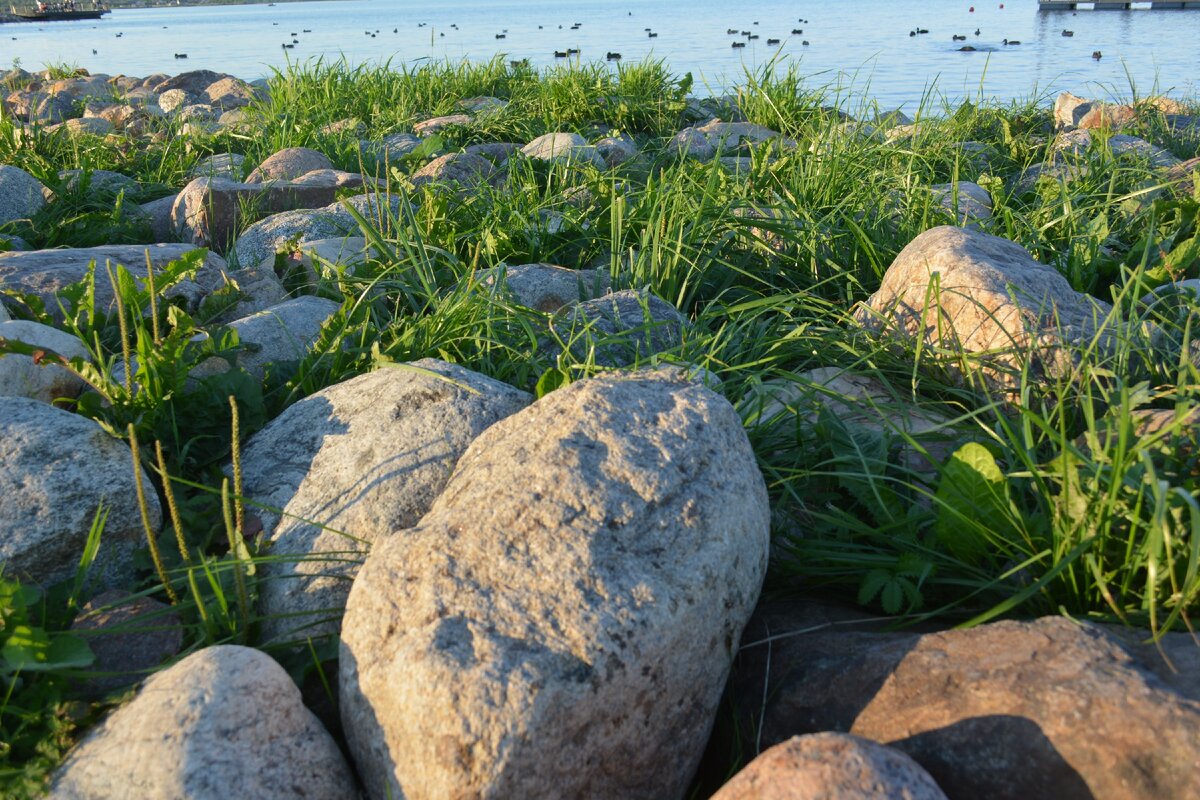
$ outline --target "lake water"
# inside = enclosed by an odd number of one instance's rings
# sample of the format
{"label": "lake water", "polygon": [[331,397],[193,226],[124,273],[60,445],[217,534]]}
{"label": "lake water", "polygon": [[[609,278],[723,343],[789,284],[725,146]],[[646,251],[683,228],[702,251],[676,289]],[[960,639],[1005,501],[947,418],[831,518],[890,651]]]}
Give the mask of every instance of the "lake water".
{"label": "lake water", "polygon": [[[608,51],[621,52],[626,62],[648,57],[664,59],[676,73],[693,72],[700,94],[706,85],[717,92],[773,58],[797,61],[815,85],[835,84],[890,106],[913,107],[930,86],[951,99],[982,96],[1002,100],[1050,95],[1064,89],[1094,96],[1129,96],[1131,79],[1141,95],[1155,90],[1179,97],[1200,95],[1200,10],[1040,12],[1034,0],[1001,3],[976,0],[844,0],[837,2],[763,0],[729,3],[718,0],[558,0],[553,3],[524,3],[511,0],[439,0],[438,4],[356,0],[261,5],[117,10],[100,21],[0,24],[0,69],[17,60],[28,70],[66,61],[99,73],[140,75],[206,68],[253,80],[290,61],[344,56],[351,62],[417,63],[423,59],[484,59],[501,52],[543,66],[555,63],[554,51],[578,48],[584,61],[603,60]],[[728,29],[754,32],[758,40],[727,34]],[[731,41],[746,41],[746,48],[731,48]],[[187,61],[174,59],[174,53],[188,53]],[[294,50],[280,47],[297,39]],[[929,34],[909,36],[918,27]],[[1022,43],[1004,47],[1004,38]],[[957,52],[965,44],[977,52]]]}

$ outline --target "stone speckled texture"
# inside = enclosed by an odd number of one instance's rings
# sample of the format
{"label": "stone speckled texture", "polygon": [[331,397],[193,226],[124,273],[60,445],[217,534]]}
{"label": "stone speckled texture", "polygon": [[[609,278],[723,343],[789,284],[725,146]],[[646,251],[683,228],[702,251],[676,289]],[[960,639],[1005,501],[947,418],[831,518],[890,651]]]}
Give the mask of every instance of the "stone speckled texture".
{"label": "stone speckled texture", "polygon": [[266,183],[238,183],[222,177],[201,177],[190,182],[175,199],[171,212],[175,235],[181,240],[202,246],[210,246],[219,252],[225,252],[233,242],[242,224],[243,208],[253,208],[259,213],[275,213],[299,209],[322,208],[334,201],[336,187],[273,181]]}
{"label": "stone speckled texture", "polygon": [[[608,366],[626,366],[679,346],[687,321],[675,308],[655,295],[634,290],[623,290],[575,305],[552,322],[553,330],[579,359],[593,356],[597,364]],[[555,342],[550,347],[552,353],[559,348]]]}
{"label": "stone speckled texture", "polygon": [[[743,718],[743,730],[760,730],[764,748],[798,734],[832,730],[852,733],[901,749],[923,766],[950,798],[1122,800],[1200,797],[1200,704],[1174,691],[1099,627],[1050,616],[1033,622],[998,622],[971,629],[920,634],[898,633],[819,632],[777,639],[771,648],[744,646],[734,693],[753,709],[756,719]],[[762,719],[758,719],[767,674],[769,699]],[[788,628],[777,623],[771,632],[782,635]]]}
{"label": "stone speckled texture", "polygon": [[205,648],[149,679],[135,697],[89,733],[54,774],[48,797],[52,800],[124,800],[158,798],[177,800],[228,800],[251,797],[257,800],[354,800],[358,795],[351,772],[333,739],[301,701],[300,692],[285,671],[269,655],[250,648],[228,645]]}
{"label": "stone speckled texture", "polygon": [[17,167],[8,165],[0,165],[0,225],[16,220],[30,218],[46,204],[43,194],[45,187],[33,176]]}
{"label": "stone speckled texture", "polygon": [[[83,380],[65,368],[50,362],[36,363],[34,357],[28,355],[0,353],[0,396],[18,396],[49,402],[60,397],[76,397],[85,385]],[[89,360],[88,352],[77,337],[46,325],[29,321],[0,321],[0,339],[6,339],[52,351],[68,359],[79,358]]]}
{"label": "stone speckled texture", "polygon": [[340,679],[343,724],[364,784],[373,797],[438,798],[681,798],[702,754],[741,631],[758,597],[767,562],[769,511],[765,485],[737,414],[725,399],[674,371],[612,374],[571,384],[488,429],[467,449],[447,487],[418,526],[377,544],[353,585],[342,632]]}
{"label": "stone speckled texture", "polygon": [[553,312],[564,306],[604,295],[609,291],[610,281],[608,272],[600,270],[578,270],[550,264],[537,263],[504,267],[502,274],[500,267],[480,272],[476,278],[486,287],[496,287],[503,274],[503,286],[516,302],[523,306],[544,312]]}
{"label": "stone speckled texture", "polygon": [[101,694],[133,685],[144,678],[145,674],[180,652],[183,642],[183,629],[181,619],[168,605],[146,597],[136,597],[122,590],[109,590],[94,597],[83,606],[71,627],[72,632],[85,638],[96,659],[88,669],[93,672],[110,673],[87,679],[83,688],[93,694]]}
{"label": "stone speckled texture", "polygon": [[[1054,268],[1034,261],[1023,247],[1009,240],[963,228],[941,226],[920,234],[901,251],[885,274],[881,286],[855,314],[857,320],[871,328],[910,339],[922,339],[927,346],[987,355],[981,370],[986,381],[1008,389],[1019,379],[1019,365],[1029,353],[1035,375],[1062,375],[1073,362],[1069,344],[1088,339],[1109,309],[1109,305],[1074,290]],[[947,359],[947,368],[958,369],[954,359]]]}
{"label": "stone speckled texture", "polygon": [[[58,320],[61,316],[55,294],[68,285],[84,279],[90,262],[96,262],[95,300],[98,308],[111,309],[115,300],[112,286],[105,273],[105,264],[109,261],[126,267],[141,288],[145,276],[147,252],[156,270],[198,248],[190,244],[152,244],[148,245],[108,245],[89,248],[68,248],[22,252],[0,253],[0,288],[14,289],[41,297],[48,311]],[[215,288],[223,282],[220,277],[226,266],[225,260],[209,252],[202,263],[195,281],[183,280],[164,294],[170,297],[183,297],[189,309],[194,309],[209,290]]]}
{"label": "stone speckled texture", "polygon": [[316,340],[325,321],[339,309],[339,304],[331,300],[306,295],[289,300],[230,323],[229,326],[238,332],[240,342],[256,345],[257,349],[244,351],[238,354],[238,364],[252,375],[261,376],[268,365],[276,362],[297,360],[303,357]]}
{"label": "stone speckled texture", "polygon": [[[132,576],[132,549],[145,538],[136,500],[131,453],[126,444],[111,437],[97,423],[42,402],[25,398],[0,398],[0,523],[0,563],[6,564],[6,572],[47,584],[73,575],[97,509],[103,501],[108,514],[99,552],[92,569],[93,580],[104,586],[112,586]],[[162,523],[159,502],[143,469],[152,528],[157,531]]]}
{"label": "stone speckled texture", "polygon": [[571,133],[551,132],[538,137],[528,143],[520,151],[524,156],[536,160],[559,162],[589,163],[601,169],[607,165],[595,147],[588,145],[587,140],[577,134]]}
{"label": "stone speckled texture", "polygon": [[820,733],[794,737],[769,749],[756,758],[716,793],[711,800],[945,800],[946,796],[923,768],[903,753],[867,739],[839,733]]}
{"label": "stone speckled texture", "polygon": [[289,181],[317,170],[333,169],[334,165],[326,155],[308,148],[294,147],[278,151],[265,160],[247,177],[246,182],[252,184],[274,181]]}
{"label": "stone speckled texture", "polygon": [[293,405],[246,442],[241,460],[246,494],[267,507],[282,509],[283,517],[264,508],[258,510],[273,555],[285,560],[263,565],[269,578],[260,591],[265,640],[279,639],[296,630],[304,637],[336,632],[351,581],[372,542],[415,525],[434,502],[469,443],[490,425],[530,404],[532,396],[507,385],[446,362],[426,359],[410,364],[381,369],[324,389]]}

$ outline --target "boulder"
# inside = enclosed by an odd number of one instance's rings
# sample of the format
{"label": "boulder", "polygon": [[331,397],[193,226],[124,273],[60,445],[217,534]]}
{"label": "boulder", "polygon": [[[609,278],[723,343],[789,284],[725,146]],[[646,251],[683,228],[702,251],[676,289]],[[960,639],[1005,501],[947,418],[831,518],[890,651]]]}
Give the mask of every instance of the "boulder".
{"label": "boulder", "polygon": [[[72,398],[77,396],[86,384],[76,374],[59,365],[51,363],[38,363],[32,355],[0,353],[0,396],[24,397],[49,403],[58,398]],[[54,352],[68,359],[76,358],[89,359],[88,351],[77,337],[40,323],[19,320],[0,322],[0,339],[17,342]]]}
{"label": "boulder", "polygon": [[[368,248],[365,237],[360,236],[346,236],[311,241],[300,244],[288,254],[287,270],[302,270],[306,285],[312,286],[323,278],[332,277],[335,272],[342,270],[351,275],[370,258],[378,258],[379,254],[375,247]],[[274,269],[275,257],[269,255],[259,267]]]}
{"label": "boulder", "polygon": [[1072,128],[1120,128],[1136,119],[1136,113],[1132,106],[1109,104],[1092,101],[1074,95],[1068,92],[1063,92],[1055,99],[1054,110],[1054,120],[1059,127]]}
{"label": "boulder", "polygon": [[452,126],[464,126],[470,124],[472,118],[466,114],[455,114],[453,115],[441,116],[418,122],[413,125],[413,130],[416,135],[423,137],[432,135]]}
{"label": "boulder", "polygon": [[207,86],[203,93],[211,105],[225,109],[240,108],[249,105],[256,97],[254,88],[240,79],[229,77],[224,77]]}
{"label": "boulder", "polygon": [[291,211],[273,215],[256,223],[245,230],[237,240],[234,251],[240,265],[254,265],[273,255],[285,244],[301,245],[324,239],[337,238],[360,233],[359,224],[346,208],[352,208],[369,221],[398,214],[401,202],[398,197],[368,193],[339,201],[320,209]]}
{"label": "boulder", "polygon": [[[1091,339],[1109,310],[1109,305],[1077,291],[1052,267],[1034,261],[1022,247],[1008,240],[964,228],[942,226],[923,232],[903,249],[886,272],[880,289],[855,311],[855,319],[869,328],[910,341],[918,341],[933,351],[949,351],[977,355],[986,382],[1007,390],[1019,385],[1021,364],[1028,356],[1035,380],[1065,376],[1074,362],[1072,346]],[[960,358],[948,356],[944,364],[969,383],[975,368],[963,372]]]}
{"label": "boulder", "polygon": [[289,182],[251,183],[237,183],[226,178],[196,178],[190,182],[176,198],[171,213],[175,234],[179,239],[224,253],[230,248],[243,224],[243,211],[249,207],[260,213],[272,214],[297,209],[321,208],[331,203],[336,195],[335,187],[317,184],[304,184]]}
{"label": "boulder", "polygon": [[[1107,148],[1114,158],[1130,157],[1142,159],[1157,168],[1168,168],[1181,164],[1180,160],[1168,151],[1140,138],[1123,134],[1113,134],[1104,140]],[[1094,139],[1089,129],[1077,129],[1059,133],[1054,140],[1054,149],[1056,153],[1069,153],[1076,156],[1086,152],[1092,145]]]}
{"label": "boulder", "polygon": [[[131,452],[125,443],[113,438],[93,421],[33,399],[0,396],[0,498],[0,563],[6,564],[6,574],[48,585],[74,575],[96,514],[102,506],[107,515],[99,550],[91,569],[91,581],[102,587],[115,586],[132,579],[133,551],[145,537],[136,497]],[[157,533],[162,518],[158,499],[143,469],[150,526]]]}
{"label": "boulder", "polygon": [[497,170],[489,160],[479,155],[464,153],[449,153],[435,159],[414,173],[411,179],[414,186],[419,187],[428,184],[453,184],[462,192],[469,191],[488,181]]}
{"label": "boulder", "polygon": [[864,738],[838,733],[816,733],[791,738],[763,752],[712,796],[711,800],[857,800],[945,800],[946,796],[923,768],[904,753]]}
{"label": "boulder", "polygon": [[352,173],[334,169],[319,169],[307,173],[291,181],[292,185],[301,186],[318,186],[336,189],[350,189],[361,188],[369,182],[374,185],[374,181],[358,173]]}
{"label": "boulder", "polygon": [[395,162],[405,157],[421,145],[422,141],[418,136],[408,132],[397,132],[387,136],[380,142],[360,141],[360,146],[364,154],[371,156],[380,163],[387,162]]}
{"label": "boulder", "polygon": [[520,152],[529,159],[559,163],[589,163],[600,168],[605,168],[605,163],[596,148],[588,144],[586,140],[578,134],[556,132],[539,136],[521,148]]}
{"label": "boulder", "polygon": [[523,145],[510,142],[490,142],[470,145],[463,149],[465,153],[481,156],[495,164],[501,166],[507,163],[508,159],[521,150]]}
{"label": "boulder", "polygon": [[458,104],[460,108],[469,113],[496,112],[502,110],[508,106],[508,101],[492,96],[477,96],[460,100]]}
{"label": "boulder", "polygon": [[489,428],[468,447],[443,493],[416,527],[377,543],[353,584],[342,631],[339,679],[343,729],[371,797],[557,797],[683,798],[709,733],[740,632],[758,597],[767,562],[769,515],[766,488],[740,421],[723,397],[675,372],[615,373],[569,385]]}
{"label": "boulder", "polygon": [[[925,768],[949,797],[984,797],[1006,800],[1041,798],[1116,800],[1150,797],[1193,797],[1200,793],[1200,703],[1176,693],[1099,627],[1062,618],[1045,618],[1032,622],[999,622],[970,629],[928,633],[871,633],[821,630],[803,635],[777,636],[771,646],[744,646],[733,690],[761,720],[740,719],[769,746],[800,733],[841,731],[885,743],[906,753]],[[774,624],[772,634],[783,634],[789,629]]]}
{"label": "boulder", "polygon": [[917,406],[911,397],[901,396],[876,377],[832,367],[823,367],[796,375],[794,379],[769,379],[751,388],[738,406],[748,428],[781,428],[792,431],[801,430],[811,438],[823,412],[827,413],[845,426],[888,436],[901,443],[901,464],[913,472],[936,476],[940,464],[968,438],[951,424],[951,417],[933,409]]}
{"label": "boulder", "polygon": [[191,178],[206,177],[219,177],[239,181],[244,173],[243,167],[245,160],[245,155],[230,153],[222,153],[208,156],[199,160],[188,173]]}
{"label": "boulder", "polygon": [[71,136],[81,135],[106,136],[114,131],[114,126],[109,120],[98,117],[69,119],[61,123],[48,126],[45,131],[50,134],[61,133]]}
{"label": "boulder", "polygon": [[[182,73],[176,76],[167,78],[149,86],[159,93],[177,89],[182,90],[192,95],[206,97],[208,88],[222,79],[228,76],[208,70],[195,70]],[[147,78],[148,84],[151,79]]]}
{"label": "boulder", "polygon": [[[190,244],[154,244],[150,245],[108,245],[90,248],[69,248],[21,252],[0,252],[0,287],[37,295],[55,319],[61,320],[62,316],[56,296],[64,287],[84,280],[92,263],[96,264],[95,301],[98,308],[108,310],[113,308],[115,297],[112,286],[105,272],[105,263],[126,266],[140,288],[146,271],[147,255],[156,271],[197,248]],[[208,291],[220,285],[220,276],[227,266],[219,256],[209,253],[205,258],[194,281],[184,279],[165,292],[166,297],[182,298],[189,309],[195,309]]]}
{"label": "boulder", "polygon": [[312,800],[353,800],[358,794],[352,774],[334,740],[302,702],[299,690],[281,666],[266,654],[248,647],[224,645],[205,648],[148,679],[134,699],[116,710],[79,743],[53,775],[48,796],[52,800],[104,800],[135,797],[201,799],[246,797],[258,800],[281,800],[302,797]]}
{"label": "boulder", "polygon": [[483,287],[502,288],[520,305],[544,312],[553,312],[563,307],[609,293],[610,283],[608,272],[595,269],[578,270],[549,264],[538,263],[512,266],[504,266],[482,271],[475,277]]}
{"label": "boulder", "polygon": [[326,124],[321,127],[318,132],[325,136],[331,136],[350,135],[356,137],[361,137],[367,133],[367,126],[362,120],[353,117],[338,120]]}
{"label": "boulder", "polygon": [[414,527],[440,493],[462,453],[483,430],[533,401],[527,393],[463,368],[427,358],[409,365],[393,365],[324,389],[290,407],[250,439],[242,450],[243,492],[262,506],[259,513],[272,558],[265,566],[260,597],[264,642],[336,634],[350,585],[372,543]]}
{"label": "boulder", "polygon": [[36,178],[18,167],[7,165],[0,165],[0,225],[21,219],[29,219],[39,211],[45,204],[44,192],[45,188]]}
{"label": "boulder", "polygon": [[158,106],[165,114],[170,114],[180,109],[190,105],[194,105],[198,99],[196,95],[187,92],[181,89],[177,88],[163,91],[158,94]]}
{"label": "boulder", "polygon": [[94,170],[71,169],[59,171],[58,176],[67,191],[76,191],[85,186],[90,194],[106,194],[113,195],[123,192],[128,194],[136,192],[141,188],[137,180],[123,174],[108,170]]}
{"label": "boulder", "polygon": [[639,153],[636,143],[627,135],[610,136],[599,139],[595,145],[597,151],[608,167],[617,167],[636,158]]}
{"label": "boulder", "polygon": [[121,590],[109,590],[94,597],[83,606],[71,627],[71,632],[85,638],[95,658],[88,671],[101,674],[87,680],[84,685],[89,694],[100,695],[134,685],[148,673],[179,653],[183,644],[183,628],[181,618],[168,606],[151,598],[135,596]]}
{"label": "boulder", "polygon": [[[655,295],[634,290],[623,290],[578,304],[551,323],[552,331],[577,360],[593,359],[598,366],[623,366],[646,360],[652,356],[680,345],[688,321],[673,307]],[[547,347],[552,358],[562,349],[559,343],[555,342]]]}
{"label": "boulder", "polygon": [[[255,377],[262,377],[268,365],[298,360],[305,356],[318,337],[325,322],[339,309],[340,305],[332,300],[307,295],[294,298],[229,323],[229,327],[237,331],[240,343],[252,345],[252,349],[241,351],[238,356],[238,365]],[[224,369],[226,362],[213,358],[209,363],[212,369]]]}
{"label": "boulder", "polygon": [[270,181],[289,181],[316,170],[333,169],[333,164],[325,155],[309,148],[293,147],[281,150],[273,154],[261,163],[246,179],[246,183],[254,184]]}
{"label": "boulder", "polygon": [[971,225],[991,219],[993,203],[990,193],[980,185],[967,181],[932,185],[931,190],[935,202],[953,216],[960,225]]}
{"label": "boulder", "polygon": [[1167,170],[1164,180],[1173,187],[1175,193],[1184,196],[1189,196],[1195,192],[1195,175],[1200,174],[1200,156],[1180,163]]}
{"label": "boulder", "polygon": [[177,236],[172,218],[172,210],[177,199],[177,195],[168,195],[153,201],[139,204],[131,210],[132,214],[140,214],[149,224],[154,242],[170,242],[176,240]]}
{"label": "boulder", "polygon": [[44,95],[38,94],[35,103],[31,98],[32,108],[28,115],[29,122],[50,125],[63,122],[80,116],[80,110],[72,97],[66,94]]}
{"label": "boulder", "polygon": [[705,160],[712,159],[719,151],[728,153],[739,149],[743,144],[754,145],[781,137],[779,133],[763,126],[746,122],[723,122],[717,118],[700,125],[682,130],[670,141],[669,146],[690,157]]}

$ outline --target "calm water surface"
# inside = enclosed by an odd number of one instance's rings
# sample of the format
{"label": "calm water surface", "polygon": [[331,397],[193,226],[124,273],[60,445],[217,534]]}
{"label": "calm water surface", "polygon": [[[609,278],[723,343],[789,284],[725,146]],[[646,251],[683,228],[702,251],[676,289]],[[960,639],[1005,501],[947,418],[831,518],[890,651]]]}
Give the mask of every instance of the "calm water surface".
{"label": "calm water surface", "polygon": [[[343,56],[351,62],[417,63],[424,59],[485,59],[499,52],[543,66],[555,63],[554,51],[579,48],[584,60],[603,60],[607,51],[619,51],[627,62],[647,57],[664,59],[676,73],[693,72],[699,88],[719,91],[775,57],[796,61],[814,85],[835,85],[889,106],[914,106],[931,86],[950,99],[983,97],[1002,100],[1049,95],[1063,89],[1100,96],[1129,96],[1131,79],[1141,94],[1156,89],[1179,97],[1200,95],[1200,10],[1039,12],[1035,0],[1000,3],[965,0],[846,0],[827,2],[763,0],[732,3],[718,0],[558,0],[552,4],[504,0],[441,0],[437,4],[374,0],[119,11],[99,21],[0,25],[0,68],[16,60],[29,70],[65,60],[99,73],[143,75],[206,68],[254,79],[292,61]],[[756,41],[725,33],[730,28],[760,35]],[[929,30],[927,35],[909,36],[915,27]],[[1019,46],[1003,46],[1004,38],[1021,41]],[[734,41],[748,41],[744,49],[730,48]],[[957,52],[966,43],[978,52]],[[175,60],[174,53],[188,53],[188,60]],[[1104,54],[1099,62],[1090,56],[1097,49]],[[293,50],[280,46],[299,39]]]}

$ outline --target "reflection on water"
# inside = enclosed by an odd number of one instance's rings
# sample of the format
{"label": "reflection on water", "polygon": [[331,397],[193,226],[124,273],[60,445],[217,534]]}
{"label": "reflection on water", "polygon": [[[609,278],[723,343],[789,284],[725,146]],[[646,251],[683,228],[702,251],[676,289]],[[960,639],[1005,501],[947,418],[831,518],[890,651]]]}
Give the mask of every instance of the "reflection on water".
{"label": "reflection on water", "polygon": [[[814,84],[832,84],[875,97],[883,106],[914,105],[932,87],[952,100],[982,96],[1003,100],[1048,95],[1063,89],[1096,95],[1129,95],[1131,78],[1141,94],[1155,89],[1178,96],[1197,95],[1195,44],[1183,31],[1200,31],[1200,10],[1039,12],[1035,0],[980,4],[980,0],[793,2],[777,0],[731,4],[714,0],[560,0],[551,6],[504,0],[443,0],[435,7],[377,0],[118,11],[98,21],[0,25],[0,66],[16,60],[28,69],[65,61],[99,72],[141,75],[204,68],[255,78],[293,61],[344,56],[352,62],[416,63],[425,58],[487,58],[499,52],[543,66],[564,62],[554,52],[578,49],[584,61],[603,61],[609,51],[621,52],[625,63],[647,57],[664,59],[677,73],[692,72],[699,86],[718,91],[775,58],[798,63]],[[175,60],[174,53],[188,53],[186,63]],[[1005,47],[1004,39],[1023,43]]]}

